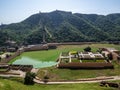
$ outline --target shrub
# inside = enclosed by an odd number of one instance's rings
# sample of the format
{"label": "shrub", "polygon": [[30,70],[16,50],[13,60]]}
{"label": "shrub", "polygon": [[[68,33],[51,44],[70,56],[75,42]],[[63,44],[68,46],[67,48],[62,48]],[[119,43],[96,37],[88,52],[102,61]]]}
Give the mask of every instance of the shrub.
{"label": "shrub", "polygon": [[107,55],[110,61],[111,60],[113,59],[112,53],[111,53]]}
{"label": "shrub", "polygon": [[84,51],[87,52],[91,52],[91,47],[87,46],[89,47],[84,48]]}
{"label": "shrub", "polygon": [[33,85],[34,83],[33,79],[34,79],[36,75],[34,74],[36,73],[27,72],[25,77],[24,80],[24,84],[29,85]]}
{"label": "shrub", "polygon": [[6,58],[9,58],[11,56],[8,54],[6,54]]}
{"label": "shrub", "polygon": [[45,75],[43,80],[46,84],[48,82],[49,76],[46,75],[46,77]]}

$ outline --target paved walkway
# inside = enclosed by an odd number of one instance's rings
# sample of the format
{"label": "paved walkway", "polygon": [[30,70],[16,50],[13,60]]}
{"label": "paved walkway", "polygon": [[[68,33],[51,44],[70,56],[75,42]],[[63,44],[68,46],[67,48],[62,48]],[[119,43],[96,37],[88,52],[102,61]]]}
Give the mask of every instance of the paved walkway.
{"label": "paved walkway", "polygon": [[39,84],[70,84],[74,83],[72,84],[77,83],[94,83],[104,81],[109,81],[116,80],[120,80],[120,76],[111,76],[109,77],[103,77],[89,78],[81,79],[77,80],[65,81],[55,81],[51,82],[50,80],[50,82],[46,82],[46,83],[40,80],[36,79],[34,79],[35,82]]}
{"label": "paved walkway", "polygon": [[[5,73],[0,73],[0,76],[3,77],[9,77],[7,78],[12,77],[19,77],[24,78],[26,73],[27,72],[24,72],[20,70],[11,70]],[[33,68],[31,71],[31,72],[36,73],[37,73],[39,69],[37,69]]]}
{"label": "paved walkway", "polygon": [[39,69],[35,68],[34,68],[30,71],[32,72],[37,74],[37,73]]}
{"label": "paved walkway", "polygon": [[[46,82],[46,83],[41,80],[37,77],[36,78],[35,80],[34,78],[34,82],[35,82],[39,84],[66,84],[79,83],[94,83],[104,81],[109,81],[116,80],[120,80],[120,76],[111,76],[107,77],[105,76],[101,76],[103,77],[90,78],[86,78],[75,80],[64,80],[54,81],[50,81]],[[0,76],[5,77],[20,77],[24,78],[25,76],[25,72],[19,70],[15,71],[17,70],[12,70],[7,74],[0,74]],[[33,70],[33,72],[37,72],[37,68],[36,70]],[[12,73],[14,74],[11,74]]]}
{"label": "paved walkway", "polygon": [[25,76],[25,72],[18,70],[10,70],[10,71],[6,73],[0,74],[1,77],[9,77],[7,78],[12,77],[20,77],[24,78]]}

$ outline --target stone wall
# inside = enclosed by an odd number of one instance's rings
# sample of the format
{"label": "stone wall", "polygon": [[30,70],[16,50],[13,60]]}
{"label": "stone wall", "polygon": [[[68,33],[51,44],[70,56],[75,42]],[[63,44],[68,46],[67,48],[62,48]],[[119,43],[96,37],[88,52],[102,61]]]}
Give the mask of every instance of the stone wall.
{"label": "stone wall", "polygon": [[56,67],[61,68],[75,69],[112,69],[115,67],[110,63],[97,63],[93,62],[95,63],[90,62],[88,63],[83,63],[74,62],[70,63],[62,63],[58,64],[58,66]]}
{"label": "stone wall", "polygon": [[7,58],[2,59],[0,62],[1,63],[6,63],[11,62],[9,61],[20,55],[24,52],[32,51],[43,50],[48,50],[48,45],[46,44],[44,45],[35,45],[21,48],[17,50],[14,54]]}

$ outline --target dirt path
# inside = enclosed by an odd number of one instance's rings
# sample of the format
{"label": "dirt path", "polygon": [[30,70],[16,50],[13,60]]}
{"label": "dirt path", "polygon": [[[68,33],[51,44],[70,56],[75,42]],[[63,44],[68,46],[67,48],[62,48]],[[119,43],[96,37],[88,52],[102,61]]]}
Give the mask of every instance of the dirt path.
{"label": "dirt path", "polygon": [[120,76],[112,76],[108,77],[103,77],[89,78],[81,79],[77,80],[65,81],[56,81],[50,82],[52,81],[48,82],[50,81],[46,82],[46,83],[40,80],[36,79],[34,79],[35,82],[39,84],[66,84],[79,83],[94,83],[104,81],[109,81],[116,80],[120,80]]}

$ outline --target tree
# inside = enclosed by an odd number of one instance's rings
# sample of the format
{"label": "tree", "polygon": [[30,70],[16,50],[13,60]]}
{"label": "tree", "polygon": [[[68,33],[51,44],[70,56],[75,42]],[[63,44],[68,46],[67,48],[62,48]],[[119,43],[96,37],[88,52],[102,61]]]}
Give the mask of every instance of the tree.
{"label": "tree", "polygon": [[46,77],[45,75],[43,80],[46,84],[48,82],[49,76],[46,75]]}
{"label": "tree", "polygon": [[89,47],[84,48],[84,51],[87,52],[91,52],[91,47],[87,46]]}
{"label": "tree", "polygon": [[1,56],[0,58],[0,62],[2,60]]}
{"label": "tree", "polygon": [[33,85],[34,83],[33,79],[34,79],[36,75],[34,74],[36,73],[27,72],[25,77],[24,80],[24,84],[29,85]]}
{"label": "tree", "polygon": [[18,46],[15,46],[15,51],[16,51],[20,48]]}
{"label": "tree", "polygon": [[6,54],[6,58],[9,58],[11,56],[8,54]]}
{"label": "tree", "polygon": [[6,39],[7,41],[8,34],[7,33],[0,30],[0,46],[6,45],[5,44]]}
{"label": "tree", "polygon": [[112,53],[110,53],[106,56],[110,59],[108,60],[112,60],[113,58],[113,57]]}
{"label": "tree", "polygon": [[110,59],[107,57],[105,57],[105,59],[108,63]]}

